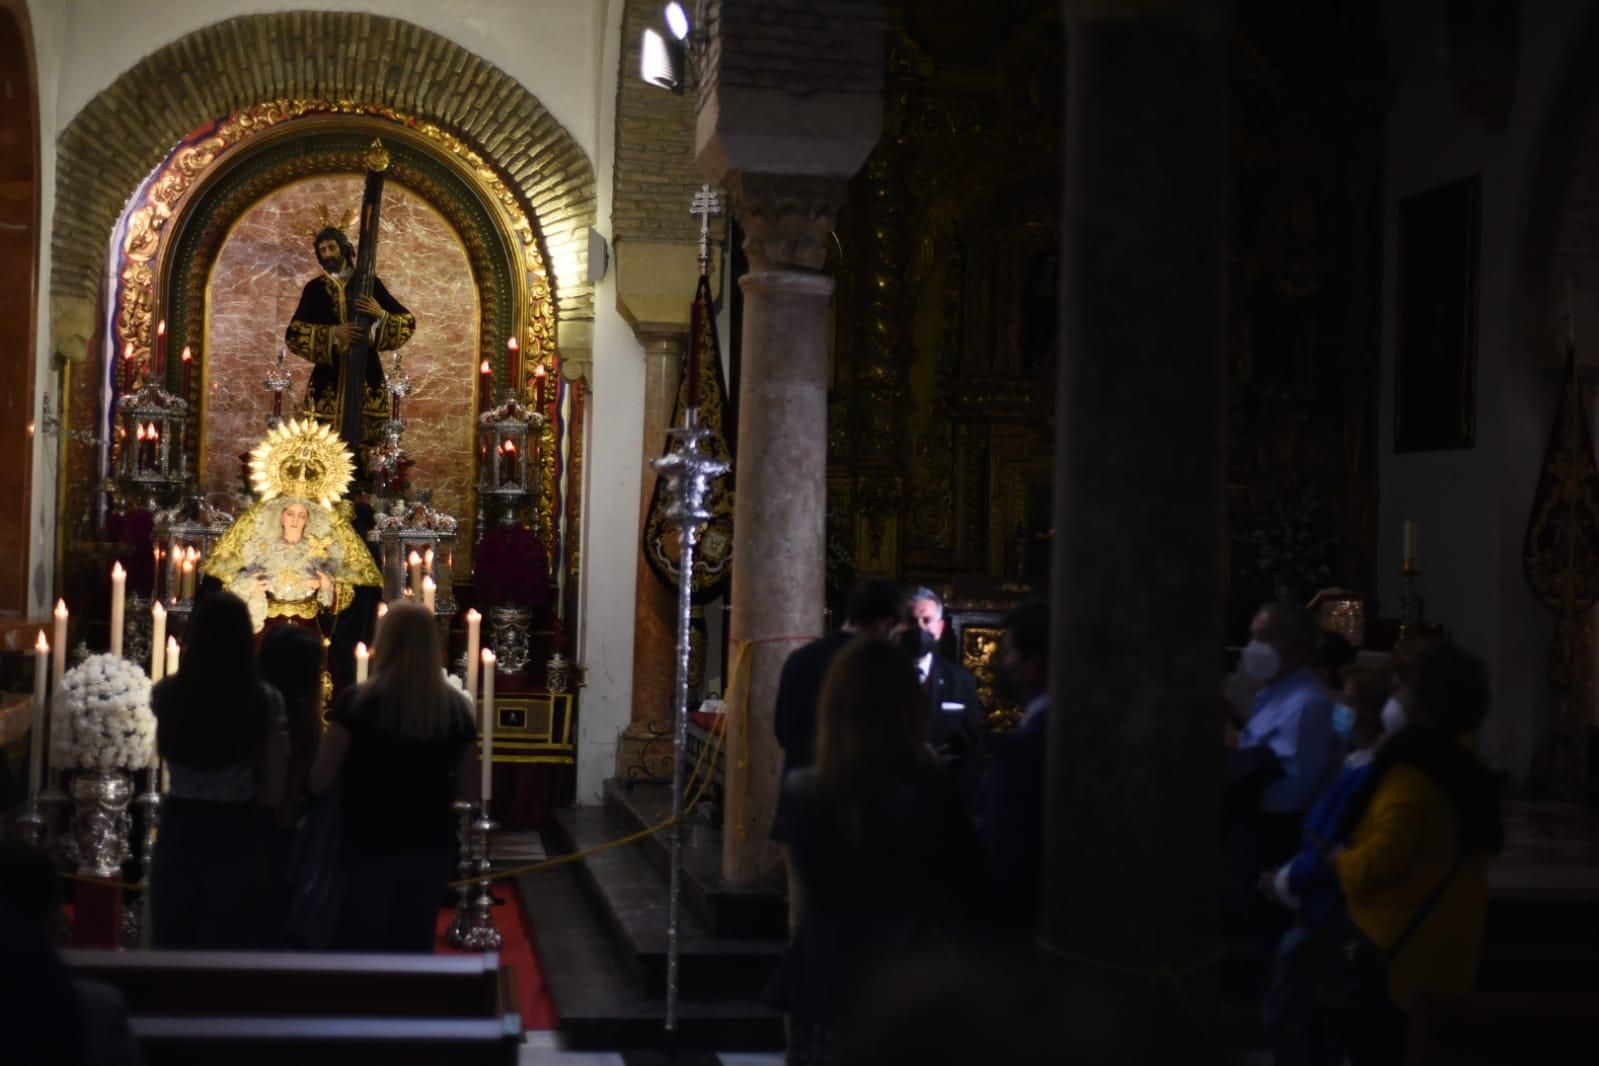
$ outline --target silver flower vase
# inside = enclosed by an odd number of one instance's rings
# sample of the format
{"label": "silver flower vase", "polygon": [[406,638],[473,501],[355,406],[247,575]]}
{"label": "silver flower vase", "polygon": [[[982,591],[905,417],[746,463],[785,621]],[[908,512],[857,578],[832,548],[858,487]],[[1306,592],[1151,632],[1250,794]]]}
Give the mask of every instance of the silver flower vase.
{"label": "silver flower vase", "polygon": [[518,673],[525,669],[529,656],[529,641],[532,618],[532,609],[527,607],[505,606],[497,606],[489,608],[490,633],[490,645],[496,657],[498,670],[507,673]]}
{"label": "silver flower vase", "polygon": [[72,779],[71,792],[75,807],[74,826],[77,848],[77,873],[81,876],[109,878],[119,875],[122,864],[130,857],[130,823],[128,809],[134,791],[131,776],[120,770],[82,770]]}
{"label": "silver flower vase", "polygon": [[553,694],[565,693],[568,689],[569,683],[569,662],[561,653],[555,652],[546,662],[546,690]]}

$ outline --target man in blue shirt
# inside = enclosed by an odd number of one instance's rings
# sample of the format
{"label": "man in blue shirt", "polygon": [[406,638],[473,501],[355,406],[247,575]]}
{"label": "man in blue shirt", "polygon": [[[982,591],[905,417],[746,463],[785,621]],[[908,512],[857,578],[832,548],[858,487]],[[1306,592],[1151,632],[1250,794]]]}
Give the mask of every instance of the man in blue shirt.
{"label": "man in blue shirt", "polygon": [[1255,889],[1262,871],[1276,868],[1297,850],[1301,820],[1339,773],[1344,746],[1332,728],[1333,696],[1311,668],[1319,629],[1309,611],[1298,603],[1278,602],[1263,606],[1251,623],[1250,640],[1241,657],[1242,672],[1263,685],[1255,700],[1255,708],[1228,757],[1229,802],[1226,847],[1225,924],[1238,931],[1249,930],[1265,952],[1281,933],[1282,915],[1265,906]]}

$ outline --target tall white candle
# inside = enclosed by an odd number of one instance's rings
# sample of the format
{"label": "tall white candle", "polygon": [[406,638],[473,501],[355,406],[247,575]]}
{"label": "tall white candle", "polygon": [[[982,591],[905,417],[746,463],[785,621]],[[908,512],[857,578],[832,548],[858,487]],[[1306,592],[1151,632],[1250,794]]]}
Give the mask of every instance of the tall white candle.
{"label": "tall white candle", "polygon": [[50,646],[41,628],[38,635],[34,651],[35,656],[32,728],[31,732],[28,787],[31,795],[35,794],[43,788],[43,761],[45,741],[47,684],[50,666]]}
{"label": "tall white candle", "polygon": [[358,642],[355,647],[354,655],[355,659],[355,680],[358,685],[368,680],[370,654],[367,645],[363,642]]}
{"label": "tall white candle", "polygon": [[179,645],[175,637],[168,637],[165,647],[165,674],[170,677],[178,674],[180,663],[180,650]]}
{"label": "tall white candle", "polygon": [[494,653],[490,648],[481,651],[483,704],[481,727],[482,758],[481,763],[481,799],[486,802],[491,798],[493,737],[495,716],[494,707],[494,687],[496,660]]}
{"label": "tall white candle", "polygon": [[110,655],[118,657],[122,656],[125,602],[126,572],[119,561],[114,564],[111,576],[112,589],[110,629]]}
{"label": "tall white candle", "polygon": [[407,560],[410,580],[409,589],[413,597],[420,594],[422,579],[422,557],[414,550],[409,553]]}
{"label": "tall white candle", "polygon": [[481,615],[476,609],[469,609],[465,616],[467,630],[466,637],[467,642],[465,666],[465,686],[468,697],[475,702],[477,695],[477,687],[479,664]]}
{"label": "tall white candle", "polygon": [[421,588],[424,606],[431,612],[436,610],[436,583],[431,576],[423,577]]}
{"label": "tall white candle", "polygon": [[150,675],[152,682],[161,680],[165,675],[165,662],[164,658],[166,638],[167,613],[161,602],[157,601],[151,607],[152,625]]}
{"label": "tall white candle", "polygon": [[51,694],[59,692],[64,670],[65,652],[67,637],[69,612],[63,600],[59,599],[53,613],[54,625],[52,648],[53,655],[51,677]]}
{"label": "tall white candle", "polygon": [[423,557],[423,570],[425,575],[430,576],[434,574],[435,556],[434,549],[430,547],[425,550]]}

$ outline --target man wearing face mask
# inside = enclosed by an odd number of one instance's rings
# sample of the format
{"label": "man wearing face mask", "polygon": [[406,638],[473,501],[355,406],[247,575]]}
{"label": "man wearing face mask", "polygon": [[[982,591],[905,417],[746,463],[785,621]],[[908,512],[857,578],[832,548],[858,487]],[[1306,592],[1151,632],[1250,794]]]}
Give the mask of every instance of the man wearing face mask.
{"label": "man wearing face mask", "polygon": [[929,588],[921,587],[909,593],[910,618],[901,626],[900,637],[903,648],[912,656],[929,703],[929,743],[937,755],[956,774],[968,799],[974,798],[982,775],[984,721],[975,676],[963,667],[940,656],[936,650],[946,628],[941,598]]}
{"label": "man wearing face mask", "polygon": [[1250,640],[1240,660],[1244,673],[1263,685],[1255,699],[1255,708],[1228,757],[1228,828],[1226,844],[1226,925],[1250,934],[1262,951],[1269,951],[1282,931],[1282,913],[1266,906],[1256,890],[1260,871],[1278,866],[1296,851],[1301,820],[1338,773],[1344,746],[1332,727],[1333,699],[1311,667],[1319,628],[1307,608],[1289,601],[1265,605],[1251,621]]}

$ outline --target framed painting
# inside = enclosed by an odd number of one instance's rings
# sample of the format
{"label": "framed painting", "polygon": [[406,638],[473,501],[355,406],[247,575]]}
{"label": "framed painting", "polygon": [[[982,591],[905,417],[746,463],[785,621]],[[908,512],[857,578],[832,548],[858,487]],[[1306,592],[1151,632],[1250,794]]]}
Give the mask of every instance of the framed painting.
{"label": "framed painting", "polygon": [[1399,203],[1397,325],[1395,376],[1394,449],[1397,453],[1471,448],[1474,443],[1480,200],[1480,177],[1474,176],[1405,198]]}

